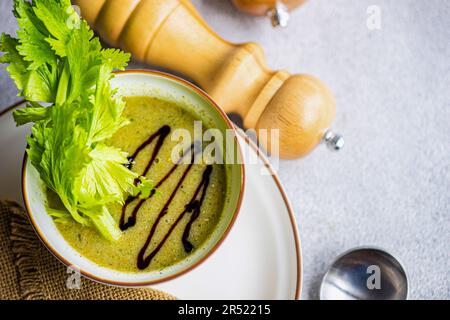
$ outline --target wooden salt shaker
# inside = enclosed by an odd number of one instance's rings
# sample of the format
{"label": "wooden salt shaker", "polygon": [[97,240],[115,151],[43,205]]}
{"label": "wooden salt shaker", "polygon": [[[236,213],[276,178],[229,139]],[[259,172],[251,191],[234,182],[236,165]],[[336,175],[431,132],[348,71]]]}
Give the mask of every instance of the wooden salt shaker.
{"label": "wooden salt shaker", "polygon": [[[254,43],[236,44],[225,41],[213,32],[188,0],[73,0],[80,7],[82,15],[107,43],[131,53],[138,60],[183,74],[196,82],[228,113],[237,113],[242,117],[245,128],[254,128],[257,132],[262,129],[280,129],[279,156],[286,159],[298,158],[310,152],[323,139],[333,149],[340,149],[343,144],[342,138],[332,133],[329,128],[335,116],[335,101],[329,89],[317,78],[305,74],[292,75],[285,71],[272,71],[266,65],[263,51],[260,46]],[[261,138],[259,142],[270,152],[270,134],[265,138]]]}

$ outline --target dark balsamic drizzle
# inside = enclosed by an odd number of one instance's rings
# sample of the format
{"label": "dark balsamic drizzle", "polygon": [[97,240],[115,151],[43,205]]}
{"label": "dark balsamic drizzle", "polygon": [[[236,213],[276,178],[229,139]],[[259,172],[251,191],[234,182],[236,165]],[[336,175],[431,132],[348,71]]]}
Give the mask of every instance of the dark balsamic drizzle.
{"label": "dark balsamic drizzle", "polygon": [[[203,173],[202,179],[195,193],[191,200],[185,207],[185,209],[178,219],[176,223],[188,212],[191,212],[192,214],[183,232],[182,241],[186,252],[192,252],[193,246],[188,240],[188,239],[192,225],[198,217],[199,217],[202,203],[203,203],[210,180],[210,176],[212,172],[212,166],[208,165]],[[196,199],[199,193],[201,189],[201,194],[198,200]]]}
{"label": "dark balsamic drizzle", "polygon": [[[202,179],[194,193],[194,195],[160,242],[146,257],[145,254],[151,242],[160,220],[167,214],[170,205],[192,167],[194,163],[195,157],[201,150],[201,145],[193,143],[183,154],[177,162],[169,171],[155,186],[147,199],[139,199],[129,218],[125,221],[126,210],[129,204],[140,196],[131,196],[127,198],[122,208],[122,212],[119,224],[120,229],[123,231],[135,225],[138,212],[144,203],[154,195],[157,188],[161,186],[173,173],[182,162],[187,155],[191,154],[191,160],[178,183],[158,215],[152,227],[144,245],[139,252],[137,259],[137,267],[142,270],[147,268],[150,264],[152,260],[161,249],[175,228],[187,213],[191,213],[190,219],[186,225],[181,238],[185,251],[189,253],[193,250],[193,245],[188,240],[192,225],[199,216],[200,212],[210,180],[210,176],[212,172],[212,165],[207,166],[202,175]],[[166,125],[161,128],[136,149],[135,153],[129,158],[129,164],[126,166],[131,169],[134,161],[141,151],[157,139],[156,144],[149,161],[142,175],[145,176],[152,166],[166,138],[170,132],[170,127]],[[135,183],[139,183],[139,179]]]}
{"label": "dark balsamic drizzle", "polygon": [[[138,213],[142,205],[155,194],[157,188],[161,186],[173,173],[185,158],[193,151],[195,156],[197,154],[201,151],[201,145],[194,143],[184,151],[182,156],[177,162],[169,171],[155,186],[148,197],[144,199],[139,199],[139,201],[132,211],[130,216],[125,223],[126,210],[129,204],[140,197],[140,193],[135,196],[129,196],[126,200],[123,207],[119,224],[120,229],[123,231],[135,225]],[[138,178],[135,182],[135,184],[140,182]],[[139,154],[136,151],[134,155],[135,157]],[[143,148],[138,148],[139,152],[143,150]],[[128,162],[132,164],[132,161]],[[153,152],[155,153],[155,149]]]}
{"label": "dark balsamic drizzle", "polygon": [[[154,257],[160,250],[172,232],[185,215],[186,213],[191,212],[192,214],[190,219],[184,230],[182,238],[183,245],[186,252],[192,252],[193,246],[188,240],[189,235],[192,223],[198,218],[202,203],[203,203],[212,170],[212,166],[208,165],[203,174],[202,180],[199,185],[191,200],[185,207],[184,211],[178,216],[177,220],[173,223],[168,231],[156,247],[146,257],[145,254],[150,244],[157,227],[160,221],[167,213],[170,204],[192,167],[193,163],[191,163],[184,172],[182,177],[175,188],[168,200],[158,215],[156,220],[152,227],[150,232],[144,245],[138,254],[137,267],[142,270],[148,267]],[[202,193],[198,201],[197,198],[201,189]]]}
{"label": "dark balsamic drizzle", "polygon": [[[128,158],[129,161],[127,167],[131,169],[134,161],[139,154],[141,152],[157,138],[157,141],[149,161],[147,165],[142,174],[142,177],[146,175],[153,164],[161,148],[171,129],[168,125],[165,125],[153,134],[145,141],[138,147],[132,156]],[[131,215],[125,223],[125,218],[126,210],[128,206],[131,202],[139,197],[139,194],[135,196],[130,196],[125,200],[125,204],[122,208],[122,212],[119,224],[120,229],[123,231],[135,225],[138,211],[145,201],[153,196],[156,188],[160,186],[170,175],[173,172],[169,172],[169,173],[163,180],[159,182],[151,192],[149,197],[146,199],[140,199],[137,205],[133,210]],[[139,184],[139,179],[135,179],[135,184]]]}

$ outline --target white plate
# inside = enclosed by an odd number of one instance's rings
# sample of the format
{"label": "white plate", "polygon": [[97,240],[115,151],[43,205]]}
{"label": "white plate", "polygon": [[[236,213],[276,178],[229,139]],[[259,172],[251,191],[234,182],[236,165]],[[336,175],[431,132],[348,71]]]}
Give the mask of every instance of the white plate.
{"label": "white plate", "polygon": [[[288,200],[278,180],[267,161],[257,150],[253,143],[241,131],[240,140],[246,159],[258,159],[257,163],[246,165],[246,188],[241,211],[230,233],[218,250],[195,269],[180,277],[152,287],[162,290],[182,299],[299,299],[301,288],[301,260],[300,245],[295,218]],[[21,103],[8,109],[0,115],[0,198],[11,199],[23,204],[21,189],[21,171],[23,154],[26,145],[25,138],[29,131],[29,126],[15,127],[11,111]]]}

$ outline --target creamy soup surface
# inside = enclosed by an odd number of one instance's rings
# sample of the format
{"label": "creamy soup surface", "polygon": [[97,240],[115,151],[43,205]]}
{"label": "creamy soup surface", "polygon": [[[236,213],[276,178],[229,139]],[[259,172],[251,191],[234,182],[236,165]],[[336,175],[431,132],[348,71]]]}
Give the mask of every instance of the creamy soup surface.
{"label": "creamy soup surface", "polygon": [[[138,254],[142,249],[161,211],[175,189],[189,165],[185,164],[178,165],[171,175],[157,188],[155,194],[141,204],[137,212],[135,224],[125,229],[120,239],[112,242],[105,239],[93,228],[84,227],[72,221],[65,224],[57,223],[58,229],[71,246],[83,256],[104,267],[125,272],[138,272],[163,269],[184,259],[202,245],[213,232],[221,218],[223,209],[227,196],[226,169],[225,165],[215,164],[210,166],[209,180],[197,218],[191,224],[187,238],[187,244],[182,241],[184,233],[195,210],[188,211],[179,218],[190,202],[203,180],[208,166],[203,163],[193,164],[171,201],[166,214],[162,216],[155,228],[154,234],[145,252],[146,257],[162,243],[160,248],[145,268],[138,266]],[[185,108],[171,102],[149,97],[126,97],[125,116],[130,120],[130,124],[122,128],[110,139],[109,144],[118,147],[132,155],[153,134],[165,126],[170,127],[170,131],[180,128],[188,129],[193,137],[194,122],[200,119]],[[172,141],[170,133],[165,139],[146,176],[156,185],[162,180],[175,165],[171,158],[172,150],[179,141]],[[142,175],[151,158],[158,139],[156,139],[140,152],[134,160],[132,170]],[[122,213],[122,205],[111,206],[110,211],[119,226]],[[139,202],[139,198],[127,204],[124,217],[126,222]],[[169,231],[175,223],[180,219],[167,238]]]}

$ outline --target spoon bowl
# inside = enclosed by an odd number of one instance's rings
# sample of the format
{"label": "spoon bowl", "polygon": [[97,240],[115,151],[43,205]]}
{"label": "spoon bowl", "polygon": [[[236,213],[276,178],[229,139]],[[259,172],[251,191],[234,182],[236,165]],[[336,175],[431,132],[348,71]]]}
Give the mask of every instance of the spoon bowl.
{"label": "spoon bowl", "polygon": [[323,278],[320,290],[320,300],[407,300],[408,290],[407,275],[400,262],[387,252],[379,248],[367,247],[360,248],[352,249],[338,256],[332,264],[330,268]]}

